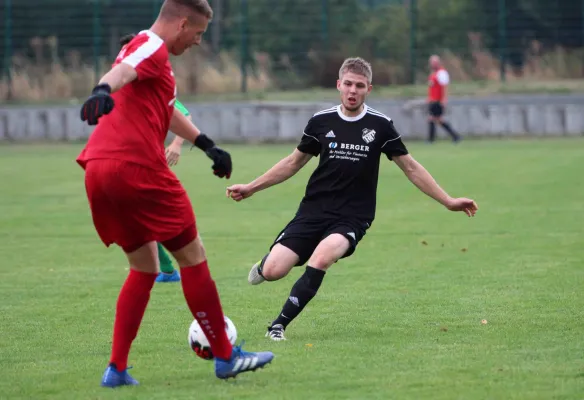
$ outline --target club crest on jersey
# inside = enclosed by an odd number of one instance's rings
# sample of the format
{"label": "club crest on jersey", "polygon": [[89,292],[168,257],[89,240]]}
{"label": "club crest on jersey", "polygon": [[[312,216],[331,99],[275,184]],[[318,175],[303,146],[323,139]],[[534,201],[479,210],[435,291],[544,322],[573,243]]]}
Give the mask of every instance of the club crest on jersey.
{"label": "club crest on jersey", "polygon": [[368,144],[374,141],[376,132],[375,130],[372,130],[365,128],[361,131],[363,132],[362,137],[364,141]]}

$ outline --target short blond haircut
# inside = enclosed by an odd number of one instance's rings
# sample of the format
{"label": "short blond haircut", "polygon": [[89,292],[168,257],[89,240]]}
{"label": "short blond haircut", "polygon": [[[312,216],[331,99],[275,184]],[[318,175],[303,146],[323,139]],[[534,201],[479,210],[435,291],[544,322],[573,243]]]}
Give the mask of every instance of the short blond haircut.
{"label": "short blond haircut", "polygon": [[191,11],[199,14],[206,17],[209,20],[213,18],[213,11],[207,0],[165,0],[161,8],[161,16],[178,17],[182,17],[185,8]]}
{"label": "short blond haircut", "polygon": [[372,81],[372,68],[370,63],[359,57],[355,58],[349,58],[344,61],[339,71],[339,79],[342,79],[343,75],[349,72],[364,76],[370,84]]}

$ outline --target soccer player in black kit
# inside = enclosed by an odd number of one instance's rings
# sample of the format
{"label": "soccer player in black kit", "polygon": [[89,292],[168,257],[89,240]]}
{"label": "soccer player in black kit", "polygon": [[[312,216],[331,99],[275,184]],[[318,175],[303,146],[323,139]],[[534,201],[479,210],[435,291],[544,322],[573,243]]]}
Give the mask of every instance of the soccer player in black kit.
{"label": "soccer player in black kit", "polygon": [[328,268],[340,259],[352,255],[357,245],[373,222],[376,206],[376,193],[380,160],[382,154],[401,168],[410,181],[422,191],[452,211],[461,211],[470,217],[475,215],[478,207],[472,199],[450,197],[424,168],[408,152],[390,118],[366,105],[365,100],[371,90],[372,72],[370,64],[361,58],[349,58],[340,68],[337,86],[341,96],[341,105],[316,113],[309,121],[299,144],[292,154],[284,158],[263,175],[248,184],[236,184],[227,188],[227,196],[236,201],[244,200],[257,192],[282,182],[293,176],[314,156],[320,156],[320,160],[308,183],[305,194],[295,216],[278,235],[268,254],[252,267],[247,280],[253,285],[284,278],[294,266],[307,264],[305,272],[295,283],[281,312],[268,328],[266,336],[276,341],[285,340],[284,331],[290,323],[316,294]]}

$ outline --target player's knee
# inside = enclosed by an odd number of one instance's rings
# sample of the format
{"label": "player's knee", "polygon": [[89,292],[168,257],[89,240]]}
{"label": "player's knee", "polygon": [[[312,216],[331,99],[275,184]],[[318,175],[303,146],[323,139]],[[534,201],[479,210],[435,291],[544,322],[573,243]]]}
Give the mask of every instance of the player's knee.
{"label": "player's knee", "polygon": [[180,267],[185,267],[197,265],[206,260],[206,252],[202,242],[199,235],[195,239],[185,246],[178,250],[172,252],[173,256],[176,260]]}
{"label": "player's knee", "polygon": [[294,265],[290,265],[290,263],[285,260],[279,259],[276,257],[272,257],[268,256],[264,263],[262,267],[262,275],[266,280],[271,281],[278,280],[286,276],[291,269],[292,269]]}
{"label": "player's knee", "polygon": [[308,265],[313,268],[325,271],[337,261],[336,257],[334,255],[324,252],[320,252],[313,255],[309,260]]}
{"label": "player's knee", "polygon": [[268,281],[273,281],[278,280],[284,277],[284,276],[281,271],[276,270],[278,269],[268,267],[268,268],[262,270],[262,276]]}
{"label": "player's knee", "polygon": [[[155,242],[148,242],[138,248],[126,252],[130,268],[141,272],[150,273],[157,273],[159,268],[158,263],[158,259],[156,255],[157,248]],[[126,247],[125,251],[130,248]]]}
{"label": "player's knee", "polygon": [[281,263],[274,261],[266,261],[263,266],[262,271],[262,275],[266,280],[271,281],[277,280],[282,278],[287,274],[286,270],[282,267]]}

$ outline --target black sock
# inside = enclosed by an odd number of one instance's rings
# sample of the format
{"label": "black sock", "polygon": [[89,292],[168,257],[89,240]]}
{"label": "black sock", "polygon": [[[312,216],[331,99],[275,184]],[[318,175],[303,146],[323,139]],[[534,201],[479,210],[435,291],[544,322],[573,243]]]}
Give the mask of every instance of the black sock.
{"label": "black sock", "polygon": [[304,308],[316,294],[321,284],[325,274],[325,271],[320,270],[307,266],[305,272],[296,282],[292,288],[290,295],[277,319],[271,325],[281,324],[286,328],[289,323],[300,314]]}
{"label": "black sock", "polygon": [[449,134],[453,139],[453,140],[457,140],[459,139],[459,135],[454,131],[448,122],[444,121],[441,124],[442,126]]}
{"label": "black sock", "polygon": [[429,121],[429,134],[428,139],[431,143],[432,142],[435,140],[435,124],[432,120],[430,123]]}

